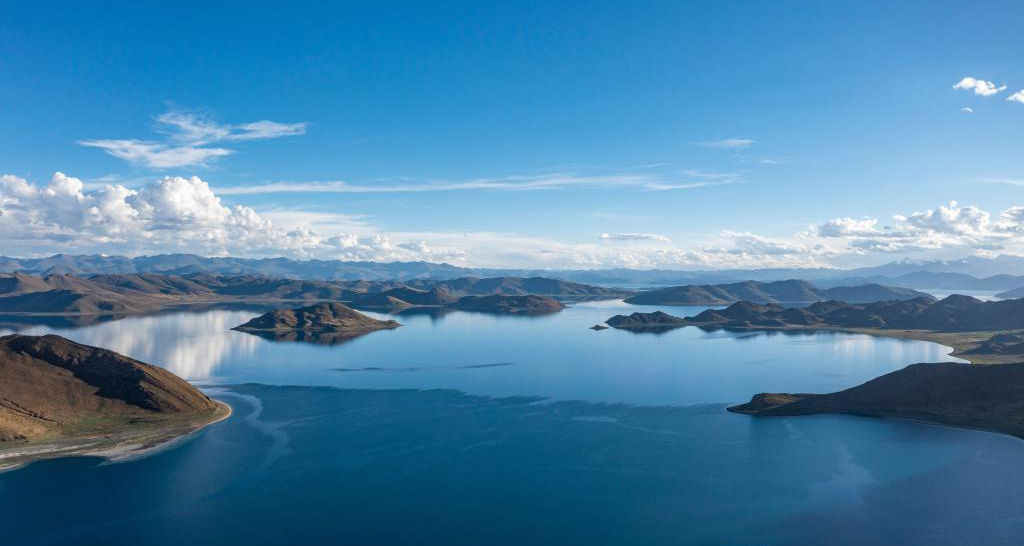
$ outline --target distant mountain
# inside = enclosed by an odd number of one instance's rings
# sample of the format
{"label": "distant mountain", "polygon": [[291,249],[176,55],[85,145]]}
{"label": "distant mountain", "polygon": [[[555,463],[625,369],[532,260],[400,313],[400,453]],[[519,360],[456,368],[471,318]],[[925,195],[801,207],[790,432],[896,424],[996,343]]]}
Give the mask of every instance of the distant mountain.
{"label": "distant mountain", "polygon": [[[360,307],[390,309],[415,306],[454,307],[462,298],[482,298],[463,302],[462,307],[473,306],[480,310],[492,303],[495,308],[503,306],[515,308],[550,307],[551,295],[568,298],[593,297],[613,297],[627,292],[543,278],[504,278],[494,279],[465,278],[448,281],[415,281],[418,288],[394,281],[312,281],[272,278],[252,275],[232,276],[215,276],[203,273],[179,276],[149,273],[137,274],[102,274],[86,278],[64,274],[41,277],[17,273],[0,277],[0,313],[122,314],[149,311],[176,304],[310,300],[348,302]],[[530,290],[539,290],[542,294],[532,294]]]}
{"label": "distant mountain", "polygon": [[836,279],[818,283],[827,286],[839,284],[879,283],[892,286],[911,287],[920,289],[997,291],[1024,286],[1024,276],[1018,276],[1003,274],[982,278],[975,277],[964,273],[919,271],[894,277],[875,276],[871,277],[852,277]]}
{"label": "distant mountain", "polygon": [[996,297],[1004,299],[1009,299],[1020,298],[1024,297],[1024,284],[1019,287],[996,294]]}
{"label": "distant mountain", "polygon": [[[324,260],[296,260],[285,258],[258,258],[206,257],[189,254],[168,254],[131,258],[120,256],[58,254],[44,258],[0,257],[0,272],[20,272],[38,275],[73,274],[77,276],[154,273],[179,276],[198,274],[218,276],[254,276],[322,281],[383,281],[448,280],[469,277],[544,277],[585,284],[611,286],[658,286],[724,284],[746,281],[771,282],[788,279],[801,279],[821,286],[872,283],[927,289],[941,287],[917,284],[920,279],[907,278],[904,283],[893,283],[888,280],[919,272],[960,274],[983,279],[999,275],[1024,276],[1024,257],[1002,255],[995,258],[970,257],[959,260],[901,260],[878,266],[854,269],[818,268],[774,268],[718,270],[703,269],[687,270],[640,270],[623,268],[574,270],[550,270],[501,268],[470,268],[441,263],[417,262],[379,262]],[[952,289],[975,289],[970,286],[949,284]],[[836,282],[840,279],[861,279],[858,283]],[[995,288],[1003,290],[1024,284]],[[971,283],[971,279],[961,278],[961,282]]]}
{"label": "distant mountain", "polygon": [[890,287],[874,284],[821,289],[805,281],[797,280],[786,280],[767,283],[752,281],[720,285],[691,285],[667,288],[643,292],[625,299],[626,303],[649,305],[720,305],[743,301],[758,303],[793,303],[823,301],[836,299],[856,303],[890,300],[905,300],[929,295],[906,288]]}
{"label": "distant mountain", "polygon": [[450,293],[462,296],[471,295],[483,296],[488,295],[527,295],[550,296],[562,298],[595,298],[600,297],[609,298],[622,297],[635,293],[630,290],[608,288],[543,277],[505,277],[488,278],[466,277],[443,281],[423,280],[407,281],[406,286],[427,290],[433,287],[442,288]]}
{"label": "distant mountain", "polygon": [[493,294],[484,296],[464,296],[449,306],[460,310],[493,313],[545,314],[559,311],[566,306],[554,298],[535,295],[514,295]]}

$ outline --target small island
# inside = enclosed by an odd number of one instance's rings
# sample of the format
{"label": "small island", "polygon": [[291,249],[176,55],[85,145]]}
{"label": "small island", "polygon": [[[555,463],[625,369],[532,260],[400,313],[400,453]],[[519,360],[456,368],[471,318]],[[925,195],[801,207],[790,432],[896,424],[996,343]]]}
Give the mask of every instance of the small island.
{"label": "small island", "polygon": [[78,455],[99,455],[115,458],[138,454],[195,431],[230,414],[230,407],[210,398],[184,380],[164,369],[141,362],[108,350],[76,343],[59,336],[8,335],[0,338],[0,468],[10,468],[36,459]]}
{"label": "small island", "polygon": [[383,329],[393,329],[402,325],[396,321],[374,319],[343,304],[327,302],[293,309],[282,309],[271,311],[233,328],[235,330],[253,333],[267,333],[278,334],[294,332],[361,334]]}
{"label": "small island", "polygon": [[991,365],[948,363],[915,364],[872,380],[858,386],[831,394],[762,393],[755,395],[749,403],[728,407],[729,411],[761,416],[790,416],[833,413],[918,420],[960,427],[996,431],[1024,438],[1024,363]]}
{"label": "small island", "polygon": [[610,318],[605,323],[614,328],[625,329],[676,328],[689,325],[689,321],[683,318],[673,316],[660,311],[649,313],[635,312],[629,315],[617,315]]}

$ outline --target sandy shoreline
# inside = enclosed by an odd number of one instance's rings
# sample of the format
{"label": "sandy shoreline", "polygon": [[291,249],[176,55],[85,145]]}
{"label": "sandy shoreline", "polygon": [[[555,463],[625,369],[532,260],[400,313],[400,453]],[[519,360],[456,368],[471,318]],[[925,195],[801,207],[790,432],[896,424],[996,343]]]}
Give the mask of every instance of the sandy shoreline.
{"label": "sandy shoreline", "polygon": [[176,446],[189,440],[206,427],[229,418],[233,412],[232,406],[224,402],[214,399],[217,407],[209,417],[198,421],[187,419],[160,426],[146,425],[106,433],[16,444],[9,447],[0,446],[0,472],[10,471],[37,460],[62,457],[85,456],[103,457],[110,462],[121,462],[145,457]]}

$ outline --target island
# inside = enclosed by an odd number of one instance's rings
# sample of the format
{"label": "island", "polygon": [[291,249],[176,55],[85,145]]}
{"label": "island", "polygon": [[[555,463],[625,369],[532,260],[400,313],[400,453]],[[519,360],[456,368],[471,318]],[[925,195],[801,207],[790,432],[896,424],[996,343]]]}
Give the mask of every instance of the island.
{"label": "island", "polygon": [[831,413],[918,420],[960,427],[996,431],[1024,438],[1024,363],[990,365],[950,363],[925,363],[912,365],[849,389],[829,394],[760,393],[754,396],[749,403],[727,407],[731,412],[762,416],[792,416]]}
{"label": "island", "polygon": [[292,309],[281,309],[268,312],[232,329],[245,332],[282,334],[299,332],[316,333],[327,333],[359,335],[382,329],[393,329],[402,325],[396,321],[374,319],[343,304],[326,302]]}
{"label": "island", "polygon": [[80,344],[56,335],[32,336],[15,334],[0,337],[0,468],[10,468],[36,459],[76,455],[98,455],[116,458],[137,454],[193,432],[230,414],[229,406],[212,399],[171,372],[104,349]]}
{"label": "island", "polygon": [[754,303],[806,303],[819,301],[840,300],[852,303],[866,303],[893,300],[907,300],[931,295],[907,288],[869,284],[854,286],[843,286],[823,289],[805,281],[792,279],[772,282],[749,281],[738,283],[711,285],[692,285],[669,287],[639,293],[625,299],[626,303],[641,305],[725,305],[742,301]]}
{"label": "island", "polygon": [[657,332],[689,325],[691,323],[686,319],[676,317],[660,311],[649,313],[635,312],[629,315],[617,315],[608,319],[605,323],[613,328],[649,332]]}

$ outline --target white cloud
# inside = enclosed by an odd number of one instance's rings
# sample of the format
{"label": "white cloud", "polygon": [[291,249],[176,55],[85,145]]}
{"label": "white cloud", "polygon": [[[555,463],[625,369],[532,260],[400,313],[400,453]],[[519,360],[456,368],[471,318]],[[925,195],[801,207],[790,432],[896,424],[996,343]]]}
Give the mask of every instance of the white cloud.
{"label": "white cloud", "polygon": [[757,141],[751,139],[733,138],[728,138],[720,140],[701,142],[702,145],[717,148],[727,148],[740,149],[749,147],[756,143]]}
{"label": "white cloud", "polygon": [[191,145],[174,146],[153,142],[134,140],[84,140],[77,142],[83,146],[101,148],[111,155],[137,165],[159,169],[187,166],[207,166],[210,160],[233,153],[233,151],[225,148],[213,148]]}
{"label": "white cloud", "polygon": [[855,220],[850,218],[837,218],[812,228],[808,234],[824,238],[843,239],[847,241],[851,250],[858,253],[871,252],[906,252],[960,248],[976,250],[994,250],[1021,246],[1023,242],[1019,236],[1024,233],[1024,207],[1011,207],[1001,212],[995,220],[991,213],[974,206],[962,206],[952,201],[949,205],[905,215],[894,215],[892,225],[879,226],[876,219]]}
{"label": "white cloud", "polygon": [[235,125],[218,124],[207,116],[196,113],[171,110],[157,117],[157,131],[167,136],[167,142],[132,139],[87,139],[79,141],[79,145],[99,148],[114,156],[134,164],[157,169],[193,166],[207,167],[210,161],[234,153],[232,149],[208,146],[217,142],[258,140],[305,134],[307,123],[281,123],[265,120]]}
{"label": "white cloud", "polygon": [[973,113],[974,111],[974,109],[970,107],[965,107],[961,108],[961,111],[967,113]]}
{"label": "white cloud", "polygon": [[[7,254],[34,255],[63,251],[133,255],[172,252],[258,257],[279,256],[298,258],[392,261],[420,260],[486,267],[572,268],[593,267],[673,268],[740,267],[802,267],[827,266],[834,260],[871,253],[938,251],[963,248],[978,252],[1003,249],[1024,250],[1024,206],[1012,206],[998,213],[954,203],[932,209],[895,216],[887,226],[873,218],[836,218],[787,237],[770,237],[745,231],[724,230],[706,243],[675,243],[659,233],[608,232],[592,243],[572,243],[517,233],[479,232],[381,232],[373,226],[371,216],[277,208],[264,211],[225,204],[207,182],[197,177],[164,176],[131,189],[114,183],[91,189],[76,178],[57,172],[45,185],[36,185],[14,175],[0,176],[0,243]],[[707,238],[694,233],[695,241]]]}
{"label": "white cloud", "polygon": [[1006,89],[1006,84],[998,87],[992,82],[981,80],[968,76],[961,79],[958,83],[953,86],[954,89],[963,89],[972,90],[976,95],[987,96],[994,95]]}
{"label": "white cloud", "polygon": [[15,176],[0,176],[0,241],[5,241],[8,248],[20,247],[30,252],[74,248],[78,251],[136,254],[142,252],[192,252],[211,255],[248,255],[393,260],[443,260],[461,257],[461,249],[440,249],[419,245],[409,246],[407,241],[394,241],[386,234],[322,233],[306,226],[279,227],[249,207],[224,205],[206,182],[197,177],[164,177],[136,189],[111,184],[97,190],[87,190],[79,179],[56,173],[45,187],[39,187]]}
{"label": "white cloud", "polygon": [[[0,176],[0,243],[9,255],[36,255],[64,251],[133,255],[171,252],[258,257],[268,256],[352,260],[400,261],[420,260],[478,266],[556,268],[579,267],[683,267],[796,265],[814,263],[815,255],[786,249],[784,244],[748,234],[727,235],[720,246],[707,250],[676,248],[665,235],[637,233],[608,233],[602,242],[575,244],[515,233],[477,232],[379,232],[365,216],[278,208],[261,212],[248,207],[226,205],[207,182],[197,177],[167,176],[130,188],[112,183],[91,189],[78,179],[58,172],[43,186],[12,175]],[[606,244],[610,241],[631,241],[623,245]]]}
{"label": "white cloud", "polygon": [[1020,90],[1008,96],[1007,99],[1009,101],[1024,103],[1024,90]]}
{"label": "white cloud", "polygon": [[671,242],[670,238],[664,235],[647,233],[601,233],[600,238],[604,240],[615,241],[648,241]]}

